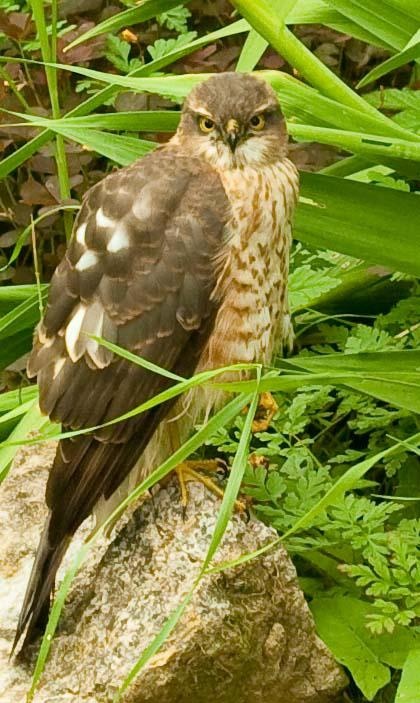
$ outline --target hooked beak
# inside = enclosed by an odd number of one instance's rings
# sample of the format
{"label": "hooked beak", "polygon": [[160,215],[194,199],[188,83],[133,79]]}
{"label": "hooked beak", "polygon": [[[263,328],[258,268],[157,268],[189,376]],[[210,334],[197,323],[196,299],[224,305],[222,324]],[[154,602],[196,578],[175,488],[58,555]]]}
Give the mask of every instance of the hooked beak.
{"label": "hooked beak", "polygon": [[232,152],[234,152],[237,146],[240,137],[239,130],[239,126],[238,122],[234,119],[229,119],[226,125],[226,140]]}

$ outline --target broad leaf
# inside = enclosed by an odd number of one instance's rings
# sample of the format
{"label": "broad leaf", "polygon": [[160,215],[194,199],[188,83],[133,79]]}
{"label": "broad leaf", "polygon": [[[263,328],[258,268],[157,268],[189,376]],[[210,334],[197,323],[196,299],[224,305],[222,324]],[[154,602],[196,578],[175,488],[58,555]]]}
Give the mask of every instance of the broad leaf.
{"label": "broad leaf", "polygon": [[400,682],[395,699],[395,703],[420,703],[420,642],[419,647],[410,651],[405,662]]}
{"label": "broad leaf", "polygon": [[420,275],[420,250],[418,244],[418,223],[420,215],[420,198],[413,194],[316,174],[301,173],[301,195],[306,199],[299,204],[296,214],[294,233],[297,238],[312,246],[334,250],[373,263],[386,265],[395,270]]}
{"label": "broad leaf", "polygon": [[328,598],[316,598],[309,604],[315,619],[317,630],[320,636],[327,645],[337,660],[349,669],[356,683],[368,700],[372,700],[378,691],[390,681],[390,672],[388,665],[395,667],[401,666],[416,640],[415,635],[405,628],[396,627],[392,635],[386,633],[378,637],[370,633],[366,626],[366,616],[373,612],[372,605],[352,597],[339,595]]}

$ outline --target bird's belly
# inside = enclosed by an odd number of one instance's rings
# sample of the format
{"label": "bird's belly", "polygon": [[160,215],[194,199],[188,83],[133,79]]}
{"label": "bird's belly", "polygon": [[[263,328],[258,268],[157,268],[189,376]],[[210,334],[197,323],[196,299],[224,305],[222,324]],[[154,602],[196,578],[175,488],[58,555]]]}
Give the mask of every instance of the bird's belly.
{"label": "bird's belly", "polygon": [[291,327],[287,293],[289,252],[291,240],[291,218],[297,197],[298,181],[296,169],[287,159],[263,169],[244,169],[223,174],[223,181],[232,209],[225,264],[217,286],[221,302],[210,339],[200,361],[200,368],[212,368],[238,362],[253,362],[270,363],[276,348],[290,343]]}

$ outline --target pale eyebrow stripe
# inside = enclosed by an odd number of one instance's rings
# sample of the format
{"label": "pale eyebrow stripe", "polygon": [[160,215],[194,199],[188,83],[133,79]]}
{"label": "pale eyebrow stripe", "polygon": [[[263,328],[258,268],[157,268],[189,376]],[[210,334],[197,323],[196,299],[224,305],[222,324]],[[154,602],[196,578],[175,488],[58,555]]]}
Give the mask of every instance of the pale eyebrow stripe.
{"label": "pale eyebrow stripe", "polygon": [[207,117],[213,120],[214,122],[214,118],[213,116],[206,108],[206,107],[201,104],[193,102],[191,102],[189,106],[190,110],[194,112],[194,113],[198,113],[200,116]]}
{"label": "pale eyebrow stripe", "polygon": [[258,114],[267,110],[270,108],[274,110],[276,109],[276,106],[271,102],[266,102],[257,108],[254,114]]}

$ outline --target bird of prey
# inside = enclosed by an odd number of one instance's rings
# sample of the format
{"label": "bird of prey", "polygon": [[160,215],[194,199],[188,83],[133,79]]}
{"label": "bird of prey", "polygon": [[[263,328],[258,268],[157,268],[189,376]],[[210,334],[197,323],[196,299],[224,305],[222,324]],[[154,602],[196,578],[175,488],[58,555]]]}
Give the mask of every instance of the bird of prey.
{"label": "bird of prey", "polygon": [[[278,348],[290,345],[293,337],[287,295],[288,265],[292,215],[299,191],[296,167],[287,159],[287,132],[276,94],[265,81],[247,73],[217,74],[197,85],[186,98],[177,132],[169,142],[128,167],[110,174],[86,193],[66,254],[53,275],[45,313],[38,327],[28,365],[28,376],[37,376],[41,411],[68,430],[102,425],[136,407],[175,382],[115,354],[91,338],[99,336],[185,378],[197,371],[240,362],[269,363]],[[195,423],[224,399],[219,391],[192,391],[186,401],[169,401],[133,417],[86,434],[60,440],[46,488],[48,514],[25,595],[16,635],[16,644],[25,633],[24,647],[38,628],[45,626],[56,573],[73,534],[87,517],[122,486],[143,479],[182,443]]]}

